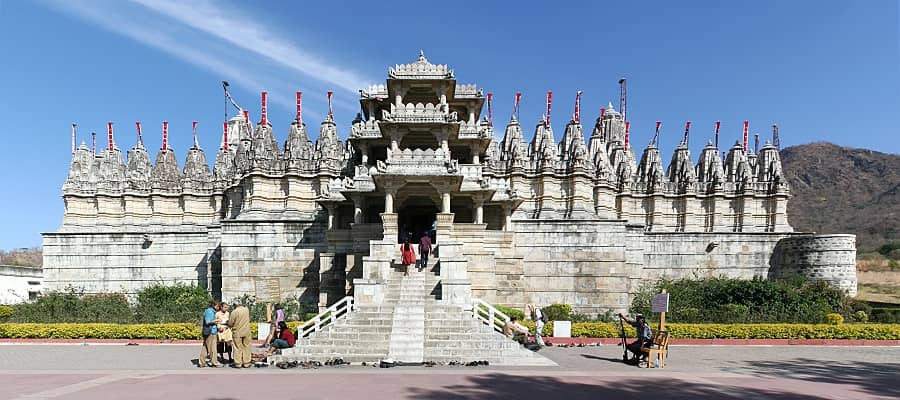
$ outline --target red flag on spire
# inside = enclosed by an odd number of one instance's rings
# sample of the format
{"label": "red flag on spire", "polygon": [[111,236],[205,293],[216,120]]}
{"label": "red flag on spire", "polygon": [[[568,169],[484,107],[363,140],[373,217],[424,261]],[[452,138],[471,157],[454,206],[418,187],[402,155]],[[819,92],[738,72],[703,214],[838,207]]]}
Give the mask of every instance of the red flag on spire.
{"label": "red flag on spire", "polygon": [[266,126],[267,122],[267,93],[266,91],[262,91],[261,96],[262,97],[261,102],[261,124]]}
{"label": "red flag on spire", "polygon": [[228,122],[226,121],[224,122],[223,123],[223,145],[222,147],[225,152],[229,151],[228,134]]}
{"label": "red flag on spire", "polygon": [[195,148],[199,148],[197,132],[197,126],[198,122],[196,121],[192,121],[192,128],[193,140],[194,144],[193,147]]}
{"label": "red flag on spire", "polygon": [[113,122],[108,122],[108,149],[109,151],[113,151],[114,147],[113,126]]}
{"label": "red flag on spire", "polygon": [[300,124],[302,125],[302,91],[297,91],[296,94],[296,121]]}
{"label": "red flag on spire", "polygon": [[551,120],[551,115],[552,95],[552,91],[548,91],[547,93],[546,110],[546,123],[549,127],[550,126]]}
{"label": "red flag on spire", "polygon": [[749,125],[749,121],[745,120],[743,124],[743,145],[742,147],[744,152],[746,153],[748,149],[748,143]]}
{"label": "red flag on spire", "polygon": [[661,125],[661,121],[656,121],[655,128],[655,133],[651,143],[653,146],[657,145],[660,132]]}
{"label": "red flag on spire", "polygon": [[630,127],[630,123],[629,121],[625,121],[625,126],[624,145],[624,149],[627,150],[629,149],[629,145]]}
{"label": "red flag on spire", "polygon": [[492,105],[493,93],[488,93],[487,95],[487,99],[488,119],[489,121],[492,125]]}
{"label": "red flag on spire", "polygon": [[142,134],[141,123],[140,121],[136,121],[136,126],[138,138],[138,142],[140,146],[143,146]]}
{"label": "red flag on spire", "polygon": [[247,110],[243,110],[243,114],[245,123],[247,125],[248,129],[251,128],[250,122],[249,111]]}
{"label": "red flag on spire", "polygon": [[575,109],[573,117],[573,119],[575,123],[579,123],[580,121],[580,102],[581,96],[583,92],[579,90],[576,95],[575,104]]}
{"label": "red flag on spire", "polygon": [[163,121],[163,125],[162,146],[162,150],[165,151],[168,149],[168,123],[167,121]]}
{"label": "red flag on spire", "polygon": [[517,92],[515,98],[514,106],[513,110],[513,114],[511,118],[519,119],[519,107],[522,94],[521,92]]}
{"label": "red flag on spire", "polygon": [[689,130],[691,125],[691,121],[687,121],[685,126],[685,130],[683,139],[682,143],[686,146],[688,145],[689,135]]}

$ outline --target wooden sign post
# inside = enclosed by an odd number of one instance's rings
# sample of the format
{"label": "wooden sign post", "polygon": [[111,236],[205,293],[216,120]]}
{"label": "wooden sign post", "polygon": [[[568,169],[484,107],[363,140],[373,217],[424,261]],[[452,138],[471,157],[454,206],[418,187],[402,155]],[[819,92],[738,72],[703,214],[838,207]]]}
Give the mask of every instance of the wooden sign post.
{"label": "wooden sign post", "polygon": [[669,296],[666,289],[662,289],[661,293],[653,296],[651,303],[652,307],[652,312],[656,312],[660,313],[659,331],[665,330],[665,315],[668,310]]}

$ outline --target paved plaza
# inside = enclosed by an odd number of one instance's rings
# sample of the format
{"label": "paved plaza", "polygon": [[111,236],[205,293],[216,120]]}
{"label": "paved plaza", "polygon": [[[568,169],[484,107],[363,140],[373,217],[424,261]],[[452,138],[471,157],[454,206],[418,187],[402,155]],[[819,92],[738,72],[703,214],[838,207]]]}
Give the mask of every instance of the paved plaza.
{"label": "paved plaza", "polygon": [[841,399],[900,398],[900,347],[778,346],[671,346],[668,366],[663,369],[642,369],[621,363],[621,348],[616,346],[557,348],[545,348],[540,353],[558,362],[559,367],[398,367],[386,369],[357,366],[281,370],[273,367],[238,370],[229,368],[201,369],[194,367],[200,345],[150,345],[130,346],[116,345],[0,345],[0,399],[189,399],[228,400],[265,398],[290,399],[506,399],[639,399],[719,398],[752,399],[803,399],[824,398]]}

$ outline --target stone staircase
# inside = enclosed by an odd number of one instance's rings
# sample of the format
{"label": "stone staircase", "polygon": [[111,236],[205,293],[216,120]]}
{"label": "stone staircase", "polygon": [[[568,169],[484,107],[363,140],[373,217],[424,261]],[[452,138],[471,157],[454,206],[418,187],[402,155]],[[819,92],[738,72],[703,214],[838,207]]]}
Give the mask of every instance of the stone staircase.
{"label": "stone staircase", "polygon": [[350,362],[374,362],[388,358],[403,362],[415,363],[430,361],[448,363],[452,361],[465,362],[485,360],[495,365],[555,366],[555,362],[522,347],[473,317],[471,312],[456,305],[444,304],[434,296],[434,289],[441,279],[436,273],[438,261],[435,257],[422,273],[410,267],[410,276],[404,277],[398,268],[393,268],[385,284],[384,301],[378,305],[355,305],[355,311],[307,337],[299,340],[294,348],[282,350],[282,354],[270,357],[269,362],[290,361],[323,361],[339,357]]}

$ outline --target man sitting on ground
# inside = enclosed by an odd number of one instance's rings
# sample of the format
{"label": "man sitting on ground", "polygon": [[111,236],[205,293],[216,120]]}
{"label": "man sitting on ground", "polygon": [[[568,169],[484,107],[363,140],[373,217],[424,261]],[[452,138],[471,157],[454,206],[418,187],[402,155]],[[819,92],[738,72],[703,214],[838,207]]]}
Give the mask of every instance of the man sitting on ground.
{"label": "man sitting on ground", "polygon": [[529,330],[525,327],[521,325],[517,322],[517,317],[512,316],[507,323],[503,326],[503,334],[512,339],[524,345],[527,341]]}
{"label": "man sitting on ground", "polygon": [[649,347],[652,343],[652,331],[642,314],[637,314],[634,321],[627,319],[623,314],[619,313],[619,317],[623,319],[627,323],[635,328],[637,332],[637,340],[627,345],[628,350],[632,352],[634,356],[631,361],[635,362],[644,356],[643,355],[640,350],[642,346]]}

